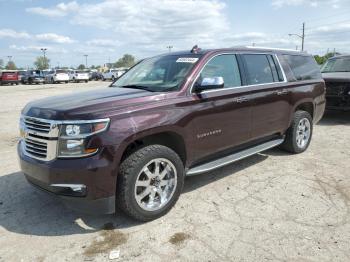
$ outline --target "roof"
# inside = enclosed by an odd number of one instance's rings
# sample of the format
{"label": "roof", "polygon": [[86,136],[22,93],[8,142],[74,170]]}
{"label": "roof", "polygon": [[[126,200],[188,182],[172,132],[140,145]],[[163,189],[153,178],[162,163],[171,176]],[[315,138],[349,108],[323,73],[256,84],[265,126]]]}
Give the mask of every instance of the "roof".
{"label": "roof", "polygon": [[[194,54],[204,55],[209,53],[224,52],[256,52],[284,54],[299,55],[310,55],[306,52],[298,51],[299,50],[285,49],[276,48],[245,46],[238,46],[229,48],[207,49],[200,49]],[[188,50],[172,52],[170,54],[173,55],[189,55],[193,54],[190,49]],[[170,55],[168,54],[170,53],[166,53],[162,55]]]}
{"label": "roof", "polygon": [[344,58],[350,58],[350,55],[337,55],[335,56],[328,59],[331,59]]}

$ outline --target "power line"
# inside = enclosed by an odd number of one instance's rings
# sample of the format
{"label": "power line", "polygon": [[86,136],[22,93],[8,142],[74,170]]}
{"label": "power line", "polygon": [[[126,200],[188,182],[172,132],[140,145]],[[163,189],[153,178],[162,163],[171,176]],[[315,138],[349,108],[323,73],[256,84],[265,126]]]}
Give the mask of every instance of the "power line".
{"label": "power line", "polygon": [[322,27],[332,25],[346,22],[350,22],[350,19],[348,19],[346,20],[339,21],[332,23],[323,24],[316,26],[306,28],[308,29],[313,29]]}
{"label": "power line", "polygon": [[327,18],[328,18],[344,14],[348,14],[350,10],[348,7],[347,9],[343,9],[342,12],[336,13],[330,14],[332,15],[325,16],[321,16],[318,18],[309,19],[305,20],[307,22],[323,20]]}

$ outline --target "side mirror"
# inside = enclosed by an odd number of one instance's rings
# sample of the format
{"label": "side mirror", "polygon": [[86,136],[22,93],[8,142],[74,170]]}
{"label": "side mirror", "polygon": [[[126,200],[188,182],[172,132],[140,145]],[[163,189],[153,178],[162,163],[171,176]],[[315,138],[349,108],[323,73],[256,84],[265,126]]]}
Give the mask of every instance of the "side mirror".
{"label": "side mirror", "polygon": [[203,79],[201,83],[196,85],[195,91],[197,92],[201,92],[207,90],[219,89],[224,87],[224,81],[223,77],[208,77]]}

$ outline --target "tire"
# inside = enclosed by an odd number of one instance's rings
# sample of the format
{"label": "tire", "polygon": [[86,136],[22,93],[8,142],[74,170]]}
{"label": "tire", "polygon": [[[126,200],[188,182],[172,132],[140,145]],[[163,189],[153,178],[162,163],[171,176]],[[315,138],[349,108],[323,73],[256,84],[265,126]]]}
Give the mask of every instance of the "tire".
{"label": "tire", "polygon": [[[116,203],[117,207],[133,218],[139,221],[148,221],[153,220],[162,216],[165,214],[174,206],[180,195],[184,184],[184,166],[179,156],[170,148],[160,145],[151,145],[139,149],[128,156],[122,163],[120,167],[117,186],[116,199]],[[152,168],[153,162],[159,162],[160,174],[165,171],[165,167],[169,168],[173,171],[164,175],[170,180],[157,180],[157,178],[147,179],[145,182],[151,181],[144,189],[140,191],[140,196],[147,189],[149,193],[142,198],[140,198],[139,203],[136,198],[138,190],[143,188],[143,186],[136,187],[136,183],[142,176],[150,178],[146,173],[141,171],[147,166]],[[160,204],[160,194],[155,191],[157,186],[161,191],[161,182],[172,181],[170,187],[164,186],[163,193],[167,190],[172,191],[165,193],[168,199],[165,203]],[[151,203],[156,205],[162,205],[157,208],[155,207],[151,210],[147,210],[142,201],[142,200],[149,201],[152,194],[154,199]],[[152,181],[157,182],[158,185],[151,185]],[[157,172],[153,169],[154,175]]]}
{"label": "tire", "polygon": [[28,84],[32,85],[33,84],[33,80],[30,78],[29,77]]}
{"label": "tire", "polygon": [[[312,138],[313,128],[313,123],[311,115],[308,112],[304,111],[295,111],[293,119],[291,125],[287,131],[285,140],[281,146],[282,149],[291,153],[298,154],[303,152],[306,151],[310,144]],[[302,128],[302,121],[310,123],[307,129],[306,127],[304,132],[299,129],[299,125],[301,125],[301,130]],[[298,139],[298,132],[301,137],[305,137],[303,139],[299,140]],[[308,137],[306,140],[306,136]],[[301,140],[303,140],[302,144]],[[304,125],[307,126],[307,124]]]}
{"label": "tire", "polygon": [[85,80],[85,83],[88,83],[88,80]]}

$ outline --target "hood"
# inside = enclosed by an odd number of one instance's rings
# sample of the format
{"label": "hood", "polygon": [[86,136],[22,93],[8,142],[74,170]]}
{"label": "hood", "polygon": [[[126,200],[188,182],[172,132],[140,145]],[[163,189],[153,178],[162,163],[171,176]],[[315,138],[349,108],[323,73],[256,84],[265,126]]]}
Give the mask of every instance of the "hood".
{"label": "hood", "polygon": [[99,118],[108,117],[108,113],[140,102],[140,98],[154,95],[155,93],[143,90],[124,88],[106,88],[104,89],[98,89],[85,92],[80,92],[69,95],[55,96],[38,100],[28,103],[22,111],[23,115],[47,119],[62,120],[92,119],[98,116]]}
{"label": "hood", "polygon": [[332,81],[337,82],[350,82],[350,72],[332,72],[328,73],[322,73],[322,76],[327,83],[328,80],[328,82]]}

